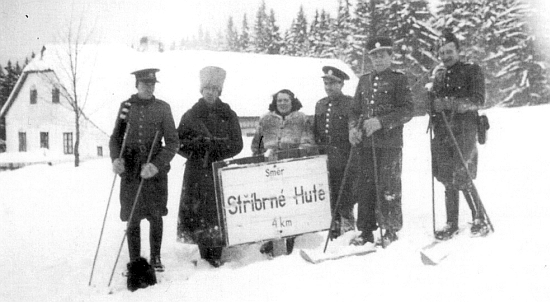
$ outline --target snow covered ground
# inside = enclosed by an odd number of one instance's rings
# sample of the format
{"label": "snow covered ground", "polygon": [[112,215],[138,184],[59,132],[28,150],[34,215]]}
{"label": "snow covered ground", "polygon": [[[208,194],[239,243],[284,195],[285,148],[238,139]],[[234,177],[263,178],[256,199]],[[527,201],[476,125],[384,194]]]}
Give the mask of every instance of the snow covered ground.
{"label": "snow covered ground", "polygon": [[[223,257],[229,262],[217,270],[200,260],[196,267],[191,261],[199,259],[196,246],[176,242],[176,218],[182,179],[184,161],[180,156],[174,159],[170,176],[169,214],[165,219],[164,239],[162,258],[167,268],[166,272],[159,274],[160,284],[132,293],[126,290],[126,279],[122,276],[128,257],[126,244],[123,249],[111,287],[106,286],[126,226],[118,218],[118,180],[112,199],[92,286],[88,286],[90,271],[110,188],[113,180],[108,159],[85,161],[80,168],[74,168],[71,163],[55,165],[36,165],[0,174],[0,301],[264,301],[550,301],[550,240],[548,234],[550,227],[550,185],[550,146],[546,132],[550,127],[550,106],[510,109],[495,109],[488,111],[491,124],[487,146],[480,146],[480,166],[476,185],[497,232],[484,239],[462,237],[460,246],[439,266],[423,266],[418,251],[432,240],[431,182],[428,137],[426,133],[427,117],[416,118],[406,125],[403,176],[403,207],[405,224],[398,241],[382,251],[362,257],[353,257],[311,265],[300,258],[299,248],[322,248],[326,232],[297,237],[295,253],[270,260],[258,252],[259,243],[226,249]],[[438,186],[437,217],[438,228],[444,223],[442,188]],[[461,224],[466,227],[470,216],[466,203],[461,199]],[[143,222],[143,255],[148,256],[148,222]],[[332,243],[332,247],[344,243],[340,240]]]}

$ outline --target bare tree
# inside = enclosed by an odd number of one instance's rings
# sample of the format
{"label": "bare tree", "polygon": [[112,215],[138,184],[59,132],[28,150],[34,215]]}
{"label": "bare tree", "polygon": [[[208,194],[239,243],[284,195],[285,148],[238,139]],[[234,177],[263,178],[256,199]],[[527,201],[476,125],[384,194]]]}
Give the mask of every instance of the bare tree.
{"label": "bare tree", "polygon": [[[73,152],[74,152],[74,164],[77,168],[80,164],[80,155],[79,148],[81,141],[81,124],[84,119],[91,123],[84,113],[84,109],[88,98],[91,82],[91,78],[87,78],[82,67],[84,60],[89,60],[89,57],[83,58],[84,49],[91,39],[93,31],[89,31],[85,32],[84,25],[84,18],[79,18],[77,24],[70,21],[66,31],[60,35],[61,47],[54,50],[53,57],[55,66],[55,72],[44,73],[42,74],[52,86],[59,88],[60,94],[66,102],[61,103],[74,113],[74,126],[75,132]],[[60,73],[58,76],[56,72]]]}

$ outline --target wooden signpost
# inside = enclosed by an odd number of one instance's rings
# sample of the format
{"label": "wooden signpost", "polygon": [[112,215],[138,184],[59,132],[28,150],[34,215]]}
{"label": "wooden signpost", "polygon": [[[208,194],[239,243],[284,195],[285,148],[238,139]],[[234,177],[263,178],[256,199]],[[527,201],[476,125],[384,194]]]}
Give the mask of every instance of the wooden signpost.
{"label": "wooden signpost", "polygon": [[280,238],[329,229],[331,218],[329,181],[326,154],[306,157],[287,159],[271,162],[259,162],[253,158],[217,163],[213,166],[215,178],[218,209],[218,213],[224,236],[226,246],[231,246],[265,240]]}

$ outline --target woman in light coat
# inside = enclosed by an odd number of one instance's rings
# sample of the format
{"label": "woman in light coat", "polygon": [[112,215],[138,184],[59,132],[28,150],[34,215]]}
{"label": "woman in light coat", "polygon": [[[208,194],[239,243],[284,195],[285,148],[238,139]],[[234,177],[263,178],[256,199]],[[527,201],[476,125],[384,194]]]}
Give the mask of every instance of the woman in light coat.
{"label": "woman in light coat", "polygon": [[288,151],[293,149],[304,148],[314,145],[314,140],[312,132],[311,124],[306,115],[298,110],[302,107],[302,105],[293,92],[287,89],[283,89],[274,94],[271,102],[269,106],[269,112],[265,114],[261,117],[253,139],[251,148],[254,155],[271,154],[271,159],[278,159],[272,155],[283,153],[280,151]]}

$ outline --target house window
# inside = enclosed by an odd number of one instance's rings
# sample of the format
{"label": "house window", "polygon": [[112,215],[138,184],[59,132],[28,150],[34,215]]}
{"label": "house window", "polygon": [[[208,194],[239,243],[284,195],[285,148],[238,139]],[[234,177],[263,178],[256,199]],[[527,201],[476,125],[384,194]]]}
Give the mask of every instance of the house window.
{"label": "house window", "polygon": [[97,146],[97,156],[102,157],[103,157],[103,150],[102,146]]}
{"label": "house window", "polygon": [[67,133],[63,133],[63,142],[64,154],[73,154],[73,133],[69,132]]}
{"label": "house window", "polygon": [[60,103],[60,90],[56,87],[52,89],[52,103]]}
{"label": "house window", "polygon": [[36,87],[33,86],[30,91],[30,104],[36,104],[37,102],[37,91]]}
{"label": "house window", "polygon": [[27,147],[26,134],[25,132],[19,132],[19,152],[25,152],[27,151]]}
{"label": "house window", "polygon": [[49,148],[49,133],[47,132],[40,132],[40,148],[50,149]]}

